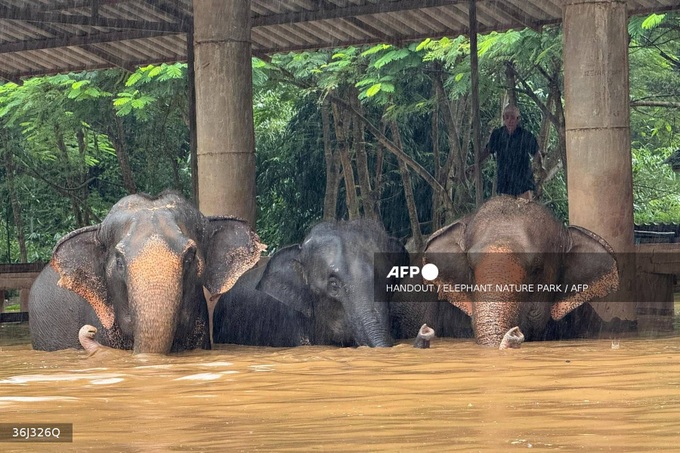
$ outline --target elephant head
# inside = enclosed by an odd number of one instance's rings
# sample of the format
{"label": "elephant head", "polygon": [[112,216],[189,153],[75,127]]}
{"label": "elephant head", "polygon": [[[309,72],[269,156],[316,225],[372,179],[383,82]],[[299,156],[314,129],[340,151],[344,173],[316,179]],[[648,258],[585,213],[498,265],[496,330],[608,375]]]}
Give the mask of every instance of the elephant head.
{"label": "elephant head", "polygon": [[605,296],[618,288],[619,279],[616,261],[611,248],[604,240],[591,231],[575,226],[565,227],[557,221],[549,210],[540,204],[507,196],[499,196],[489,200],[475,213],[435,232],[427,242],[423,261],[437,265],[439,272],[436,282],[441,298],[447,300],[471,316],[476,339],[479,344],[498,347],[504,334],[517,325],[528,339],[540,337],[550,319],[558,320],[582,304],[596,298]]}
{"label": "elephant head", "polygon": [[390,333],[389,305],[384,298],[374,296],[374,265],[377,275],[386,276],[391,268],[394,259],[409,259],[404,249],[395,239],[389,238],[381,226],[374,222],[360,221],[337,223],[323,223],[315,226],[301,244],[291,246],[281,250],[271,257],[257,288],[312,320],[315,344],[364,345],[375,347],[388,347],[394,343]]}
{"label": "elephant head", "polygon": [[57,284],[78,294],[90,304],[104,328],[110,346],[142,352],[165,353],[199,347],[210,348],[209,314],[203,291],[203,286],[212,294],[224,293],[232,286],[239,276],[256,263],[264,247],[245,221],[228,217],[205,217],[191,204],[179,195],[167,191],[156,198],[144,195],[130,195],[116,203],[101,224],[76,230],[62,239],[56,246],[50,263],[60,276]]}

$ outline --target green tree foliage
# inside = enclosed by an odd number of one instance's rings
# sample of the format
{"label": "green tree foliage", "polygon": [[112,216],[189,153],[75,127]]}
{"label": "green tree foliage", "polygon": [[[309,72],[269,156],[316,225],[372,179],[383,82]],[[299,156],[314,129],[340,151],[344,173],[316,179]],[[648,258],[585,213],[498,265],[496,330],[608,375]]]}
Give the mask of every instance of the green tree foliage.
{"label": "green tree foliage", "polygon": [[680,222],[680,180],[665,161],[672,153],[680,148],[680,124],[677,119],[680,108],[680,14],[653,14],[649,16],[634,17],[629,22],[629,33],[631,37],[630,52],[631,142],[633,157],[634,197],[635,223],[666,222]]}
{"label": "green tree foliage", "polygon": [[[299,241],[313,224],[324,218],[370,217],[382,221],[391,233],[403,239],[426,234],[475,208],[474,168],[470,111],[470,44],[466,36],[424,40],[399,47],[388,44],[273,55],[267,60],[253,59],[254,103],[258,197],[258,232],[272,248]],[[46,260],[55,241],[66,232],[101,219],[116,200],[133,191],[156,193],[171,187],[191,197],[191,171],[186,63],[142,66],[133,73],[111,70],[36,78],[0,86],[0,193],[5,201],[0,210],[0,260]],[[679,147],[677,116],[680,99],[680,16],[671,13],[630,18],[630,55],[631,124],[636,222],[680,222],[679,181],[666,161]],[[560,27],[546,27],[541,32],[525,29],[479,36],[480,106],[483,145],[492,129],[501,124],[501,109],[510,99],[521,107],[524,126],[539,136],[547,168],[541,176],[542,199],[565,221],[568,217],[562,88],[562,37]],[[482,166],[485,198],[492,194],[495,166],[491,158]]]}
{"label": "green tree foliage", "polygon": [[9,262],[20,260],[18,237],[24,234],[29,261],[46,260],[57,238],[76,228],[99,221],[116,201],[131,191],[158,192],[167,188],[175,188],[190,196],[191,180],[189,168],[188,115],[186,88],[186,64],[144,67],[131,74],[115,70],[32,78],[19,85],[10,82],[0,86],[0,120],[3,132],[0,138],[0,152],[5,158],[0,181],[0,192],[6,201],[16,197],[17,203],[6,203],[3,208],[1,231],[7,236],[0,246],[1,260]]}
{"label": "green tree foliage", "polygon": [[263,241],[269,245],[269,252],[281,246],[301,241],[307,230],[320,219],[323,202],[323,193],[318,189],[324,186],[323,161],[323,147],[321,140],[319,112],[315,102],[303,96],[297,99],[285,88],[259,90],[255,92],[254,113],[257,140],[256,155],[258,195],[257,230]]}

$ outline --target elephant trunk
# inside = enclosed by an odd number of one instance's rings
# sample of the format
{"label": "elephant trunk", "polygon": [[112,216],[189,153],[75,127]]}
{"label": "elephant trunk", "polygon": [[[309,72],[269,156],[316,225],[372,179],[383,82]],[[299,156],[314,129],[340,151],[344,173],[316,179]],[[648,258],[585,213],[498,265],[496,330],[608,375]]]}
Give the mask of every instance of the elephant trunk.
{"label": "elephant trunk", "polygon": [[152,241],[157,243],[147,245],[139,256],[128,267],[128,279],[129,299],[133,317],[134,344],[133,353],[153,353],[168,354],[171,350],[175,335],[183,292],[182,283],[183,269],[180,257],[159,241]]}
{"label": "elephant trunk", "polygon": [[389,333],[386,329],[382,328],[376,328],[372,326],[367,326],[366,341],[360,343],[363,343],[370,347],[393,347],[393,340]]}
{"label": "elephant trunk", "polygon": [[505,334],[512,328],[518,325],[519,319],[519,312],[520,302],[513,300],[477,301],[475,304],[475,310],[473,322],[473,327],[477,343],[483,346],[498,348]]}
{"label": "elephant trunk", "polygon": [[133,353],[153,353],[166,354],[170,353],[174,339],[178,320],[179,306],[181,299],[181,291],[173,291],[165,288],[159,290],[143,289],[136,294],[130,294],[135,302],[133,306],[134,326],[134,340]]}
{"label": "elephant trunk", "polygon": [[512,328],[518,325],[521,301],[525,294],[518,290],[526,278],[526,271],[518,259],[518,255],[513,253],[507,247],[496,247],[486,250],[474,272],[476,283],[490,287],[489,291],[476,293],[473,311],[473,327],[477,343],[484,346],[498,348],[505,334]]}
{"label": "elephant trunk", "polygon": [[392,347],[394,342],[392,338],[386,330],[369,335],[368,346],[373,347]]}
{"label": "elephant trunk", "polygon": [[389,332],[389,316],[385,307],[378,307],[377,309],[363,311],[350,318],[350,325],[353,326],[355,340],[358,345],[363,345],[371,347],[392,347],[394,342]]}

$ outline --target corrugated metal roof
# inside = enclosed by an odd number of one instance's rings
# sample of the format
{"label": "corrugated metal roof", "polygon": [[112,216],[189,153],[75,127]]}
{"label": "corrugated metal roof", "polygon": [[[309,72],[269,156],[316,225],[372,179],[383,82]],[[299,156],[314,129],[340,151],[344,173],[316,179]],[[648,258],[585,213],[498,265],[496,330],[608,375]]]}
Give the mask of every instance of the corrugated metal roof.
{"label": "corrugated metal roof", "polygon": [[[178,61],[186,59],[187,33],[192,25],[192,0],[0,0],[0,77],[10,80],[25,76],[110,67],[131,69],[142,64]],[[427,37],[456,36],[468,31],[468,0],[252,0],[252,46],[255,56],[281,52],[381,42],[402,43]],[[479,32],[529,27],[536,28],[561,22],[561,0],[477,0],[477,13]],[[629,15],[680,9],[680,0],[627,0]]]}

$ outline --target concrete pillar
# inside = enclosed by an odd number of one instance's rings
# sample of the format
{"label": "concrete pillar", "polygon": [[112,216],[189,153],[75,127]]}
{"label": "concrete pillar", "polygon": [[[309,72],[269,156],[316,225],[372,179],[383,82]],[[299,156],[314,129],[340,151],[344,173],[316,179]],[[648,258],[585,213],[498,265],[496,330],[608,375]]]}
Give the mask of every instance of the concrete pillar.
{"label": "concrete pillar", "polygon": [[570,223],[588,228],[605,238],[621,258],[622,275],[621,291],[606,302],[593,303],[595,310],[606,322],[615,317],[628,320],[635,320],[635,304],[623,302],[632,300],[634,271],[634,263],[625,263],[634,245],[631,153],[630,148],[627,14],[625,0],[564,0],[563,19],[564,41],[564,84],[568,177],[569,217]]}
{"label": "concrete pillar", "polygon": [[199,208],[205,215],[234,215],[249,221],[254,227],[255,215],[255,165],[252,96],[250,0],[203,0],[193,2],[194,14],[194,37],[197,126],[197,149]]}

